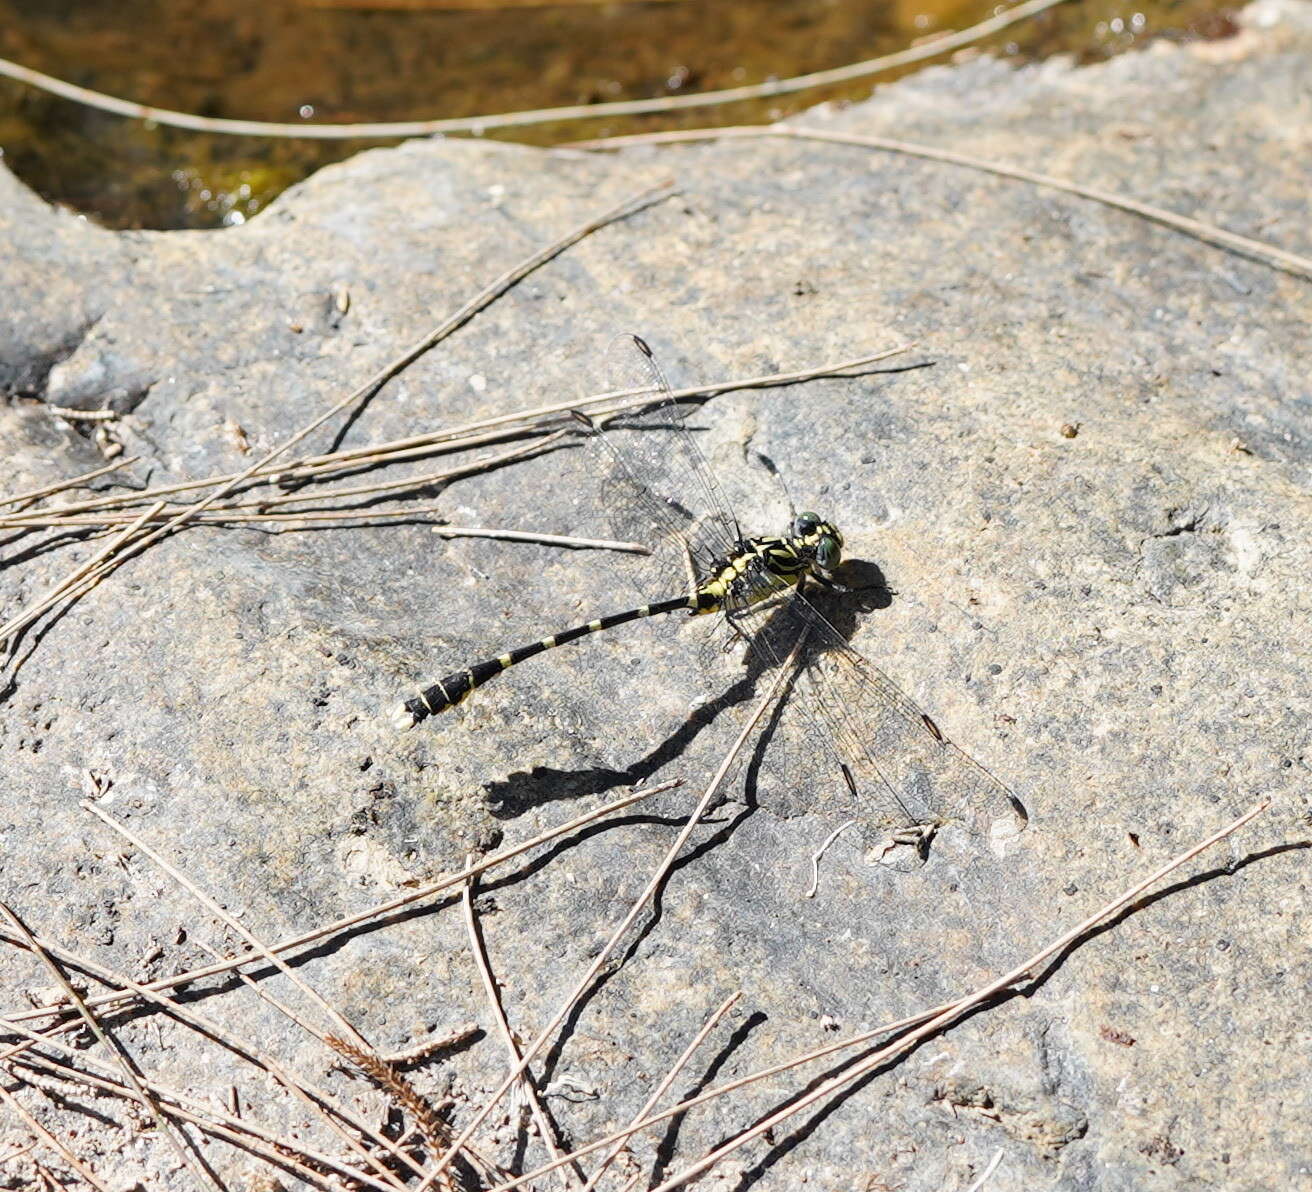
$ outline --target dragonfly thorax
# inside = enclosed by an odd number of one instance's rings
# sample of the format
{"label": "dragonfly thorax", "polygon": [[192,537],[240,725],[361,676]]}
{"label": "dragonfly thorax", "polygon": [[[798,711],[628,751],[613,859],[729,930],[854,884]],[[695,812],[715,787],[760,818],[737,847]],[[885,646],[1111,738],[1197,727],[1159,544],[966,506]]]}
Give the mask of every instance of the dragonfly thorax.
{"label": "dragonfly thorax", "polygon": [[795,518],[789,535],[742,539],[735,551],[713,563],[699,588],[697,614],[751,606],[793,588],[807,576],[817,575],[826,580],[841,558],[842,536],[835,526],[815,514],[805,513]]}

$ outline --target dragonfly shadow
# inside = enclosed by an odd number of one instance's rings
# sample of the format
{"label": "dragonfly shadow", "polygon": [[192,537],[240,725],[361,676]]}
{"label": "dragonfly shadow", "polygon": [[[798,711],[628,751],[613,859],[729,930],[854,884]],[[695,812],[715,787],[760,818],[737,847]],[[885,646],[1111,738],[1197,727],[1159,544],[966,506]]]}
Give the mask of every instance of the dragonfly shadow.
{"label": "dragonfly shadow", "polygon": [[601,794],[648,780],[675,760],[724,712],[750,699],[755,689],[754,678],[747,676],[736,681],[719,696],[698,708],[674,731],[643,757],[624,770],[608,767],[594,767],[572,770],[541,766],[486,784],[485,791],[489,809],[498,819],[513,819],[533,808],[555,802]]}
{"label": "dragonfly shadow", "polygon": [[813,587],[808,588],[808,597],[846,641],[854,634],[861,616],[889,608],[896,593],[889,588],[882,570],[872,562],[860,559],[848,559],[833,572],[838,589],[827,591]]}
{"label": "dragonfly shadow", "polygon": [[[555,802],[597,795],[649,780],[684,755],[695,740],[723,714],[756,696],[762,676],[773,669],[775,662],[768,651],[748,649],[740,677],[718,695],[696,709],[672,733],[626,769],[595,767],[572,770],[538,767],[486,784],[485,791],[490,812],[499,819],[513,819],[533,808]],[[890,607],[893,596],[878,565],[862,560],[848,560],[835,571],[836,588],[827,591],[811,587],[807,592],[844,640],[849,637],[865,614]],[[785,687],[773,715],[761,731],[750,756],[746,801],[752,805],[752,781],[788,693]],[[788,617],[787,605],[781,605],[777,617]]]}

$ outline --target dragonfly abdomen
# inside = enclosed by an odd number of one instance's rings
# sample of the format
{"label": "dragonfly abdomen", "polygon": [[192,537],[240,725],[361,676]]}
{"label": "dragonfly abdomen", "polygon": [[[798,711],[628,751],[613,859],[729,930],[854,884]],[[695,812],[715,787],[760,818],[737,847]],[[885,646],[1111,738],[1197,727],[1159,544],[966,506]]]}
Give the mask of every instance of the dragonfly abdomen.
{"label": "dragonfly abdomen", "polygon": [[685,609],[694,613],[715,611],[719,606],[719,598],[701,589],[696,595],[673,598],[602,617],[449,674],[405,702],[396,717],[399,726],[408,727],[463,702],[477,689],[509,668],[537,655],[595,633],[637,620]]}

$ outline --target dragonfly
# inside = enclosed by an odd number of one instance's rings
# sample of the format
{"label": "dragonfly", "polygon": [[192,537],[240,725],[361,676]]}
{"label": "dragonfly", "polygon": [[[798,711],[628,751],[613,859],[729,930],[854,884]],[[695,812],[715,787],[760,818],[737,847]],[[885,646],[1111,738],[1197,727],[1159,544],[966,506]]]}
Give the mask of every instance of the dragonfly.
{"label": "dragonfly", "polygon": [[883,852],[904,846],[921,863],[938,828],[953,821],[981,834],[1000,824],[1017,833],[1028,824],[1028,811],[1010,788],[949,740],[937,723],[845,639],[817,607],[817,595],[846,591],[836,577],[845,542],[836,524],[815,512],[793,513],[783,534],[748,537],[697,443],[688,417],[697,404],[675,399],[649,345],[637,335],[621,336],[609,353],[614,388],[633,395],[638,407],[602,420],[576,413],[584,433],[610,465],[605,502],[613,531],[650,543],[651,559],[636,582],[647,602],[601,616],[451,672],[405,700],[395,715],[397,726],[406,729],[461,705],[490,681],[535,656],[635,621],[683,613],[727,626],[726,640],[744,643],[751,666],[763,673],[787,665],[796,668],[783,698],[802,712],[776,755],[776,769],[829,772],[853,800],[867,833],[877,833]]}

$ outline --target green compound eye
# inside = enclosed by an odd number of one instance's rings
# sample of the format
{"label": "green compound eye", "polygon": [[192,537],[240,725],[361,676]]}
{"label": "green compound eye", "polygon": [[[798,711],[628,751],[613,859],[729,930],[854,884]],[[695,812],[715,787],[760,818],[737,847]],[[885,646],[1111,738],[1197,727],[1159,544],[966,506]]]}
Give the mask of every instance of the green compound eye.
{"label": "green compound eye", "polygon": [[816,553],[816,563],[822,570],[829,571],[838,565],[841,554],[841,542],[839,538],[833,535],[825,535],[819,541]]}
{"label": "green compound eye", "polygon": [[805,512],[796,516],[793,525],[793,532],[795,536],[804,536],[814,532],[821,523],[821,519],[818,514],[811,512]]}

